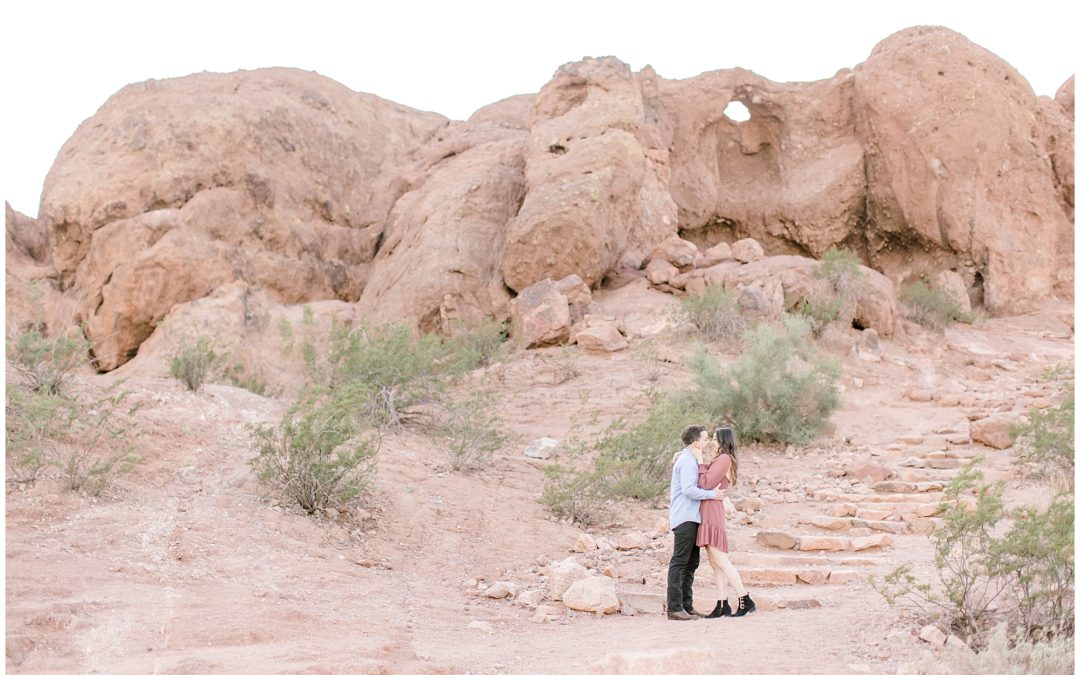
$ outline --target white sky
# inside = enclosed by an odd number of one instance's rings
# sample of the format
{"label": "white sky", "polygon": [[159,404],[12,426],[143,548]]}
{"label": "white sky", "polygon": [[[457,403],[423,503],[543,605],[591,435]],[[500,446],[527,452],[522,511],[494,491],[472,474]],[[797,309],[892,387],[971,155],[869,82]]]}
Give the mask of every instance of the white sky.
{"label": "white sky", "polygon": [[663,78],[685,78],[713,69],[744,67],[778,82],[817,80],[863,61],[877,42],[909,25],[946,25],[1005,59],[1030,81],[1036,93],[1050,95],[1075,71],[1076,3],[1045,0],[1003,3],[938,0],[799,2],[789,0],[633,3],[550,0],[487,2],[323,2],[288,3],[188,0],[168,3],[103,1],[59,2],[25,0],[1,3],[0,64],[2,75],[0,195],[19,210],[35,216],[44,178],[63,142],[114,92],[128,83],[200,72],[287,66],[318,71],[356,90],[373,93],[396,102],[463,120],[479,107],[514,94],[538,91],[560,65],[587,56],[615,55],[637,70],[650,63]]}

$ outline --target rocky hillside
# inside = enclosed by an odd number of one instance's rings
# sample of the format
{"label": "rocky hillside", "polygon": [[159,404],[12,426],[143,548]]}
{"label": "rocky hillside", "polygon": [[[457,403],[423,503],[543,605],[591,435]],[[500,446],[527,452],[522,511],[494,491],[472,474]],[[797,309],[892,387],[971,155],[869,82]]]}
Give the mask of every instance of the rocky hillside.
{"label": "rocky hillside", "polygon": [[[685,80],[665,80],[648,67],[637,73],[612,56],[565,64],[539,93],[500,100],[460,123],[359,93],[317,74],[288,69],[198,75],[129,85],[110,98],[63,146],[47,178],[37,219],[7,210],[8,321],[16,325],[43,318],[53,327],[85,321],[100,371],[113,369],[132,358],[171,310],[241,282],[266,294],[268,302],[286,305],[322,300],[342,300],[370,321],[407,320],[426,330],[446,330],[456,318],[509,317],[511,299],[534,282],[577,275],[593,290],[621,271],[639,269],[657,246],[676,234],[703,249],[753,236],[767,253],[819,257],[830,247],[846,247],[897,285],[944,271],[957,272],[973,303],[993,314],[1016,313],[1051,295],[1071,297],[1073,269],[1073,79],[1054,98],[1036,97],[1025,79],[1001,59],[946,28],[915,27],[886,38],[863,63],[819,82],[778,84],[742,69],[713,71]],[[722,112],[730,101],[743,101],[752,116],[735,122]]]}

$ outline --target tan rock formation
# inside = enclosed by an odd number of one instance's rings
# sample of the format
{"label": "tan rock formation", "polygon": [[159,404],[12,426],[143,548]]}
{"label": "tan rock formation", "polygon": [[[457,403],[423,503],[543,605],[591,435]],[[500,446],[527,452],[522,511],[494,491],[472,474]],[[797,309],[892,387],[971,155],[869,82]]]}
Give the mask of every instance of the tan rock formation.
{"label": "tan rock formation", "polygon": [[53,259],[64,289],[73,289],[78,305],[78,320],[85,320],[102,368],[108,369],[127,361],[172,305],[192,300],[237,277],[264,286],[286,304],[321,298],[358,299],[392,204],[405,188],[396,168],[447,122],[444,118],[355,92],[316,74],[286,68],[224,74],[205,73],[182,78],[129,85],[113,96],[67,141],[46,179],[39,218],[52,235]]}
{"label": "tan rock formation", "polygon": [[[626,64],[609,56],[564,65],[538,95],[525,148],[526,193],[520,211],[508,227],[500,268],[508,286],[518,291],[542,279],[577,274],[592,287],[625,256],[637,257],[635,267],[663,238],[674,231],[674,210],[660,180],[646,176],[655,172],[646,157],[645,112],[639,84]],[[667,209],[671,214],[662,216],[659,228],[644,214]]]}
{"label": "tan rock formation", "polygon": [[985,306],[992,312],[1022,311],[1032,301],[1047,297],[1056,285],[1072,279],[1071,252],[1057,250],[1073,227],[1057,200],[1054,168],[1040,141],[1039,104],[1027,81],[1006,62],[951,30],[933,27],[917,27],[898,32],[877,44],[867,61],[855,68],[855,108],[858,112],[857,131],[866,152],[867,200],[867,242],[871,263],[895,279],[958,266],[968,285],[981,289]]}

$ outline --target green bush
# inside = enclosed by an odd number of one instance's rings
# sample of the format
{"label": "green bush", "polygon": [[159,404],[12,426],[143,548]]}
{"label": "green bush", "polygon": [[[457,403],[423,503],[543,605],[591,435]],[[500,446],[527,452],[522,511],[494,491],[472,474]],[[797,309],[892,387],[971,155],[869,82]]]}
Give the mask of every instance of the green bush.
{"label": "green bush", "polygon": [[249,371],[243,364],[238,362],[232,364],[225,368],[223,374],[226,380],[233,386],[245,389],[260,396],[266,396],[268,388],[266,381],[259,373]]}
{"label": "green bush", "polygon": [[836,294],[844,301],[857,300],[866,286],[860,259],[852,252],[844,249],[830,248],[823,255],[817,274],[829,281]]}
{"label": "green bush", "polygon": [[134,453],[136,443],[132,416],[137,408],[126,403],[128,393],[111,390],[103,396],[86,400],[73,396],[63,396],[40,391],[22,391],[10,385],[7,389],[6,422],[7,438],[6,455],[9,482],[33,484],[45,471],[55,468],[69,489],[97,496],[118,476],[131,470],[139,460]]}
{"label": "green bush", "polygon": [[204,383],[214,376],[214,370],[224,361],[224,355],[215,351],[209,338],[205,336],[199,336],[194,344],[185,344],[170,363],[170,371],[173,377],[177,378],[191,391],[198,391]]}
{"label": "green bush", "polygon": [[733,341],[739,339],[747,328],[747,321],[740,312],[735,294],[728,291],[718,285],[713,285],[706,288],[705,292],[699,295],[689,295],[680,302],[677,311],[678,316],[684,321],[695,327],[706,339],[720,341]]}
{"label": "green bush", "polygon": [[844,301],[839,297],[816,294],[804,299],[799,308],[799,313],[807,322],[814,336],[819,338],[826,327],[840,318],[844,308]]}
{"label": "green bush", "polygon": [[493,398],[482,394],[473,394],[461,400],[445,404],[442,418],[436,425],[434,434],[445,441],[452,467],[456,471],[473,471],[480,468],[489,461],[494,452],[502,448],[508,439],[506,434],[502,431],[500,419],[494,411]]}
{"label": "green bush", "polygon": [[807,339],[808,323],[797,317],[789,317],[779,325],[760,324],[746,336],[748,348],[730,368],[723,368],[703,350],[698,350],[689,363],[698,384],[698,389],[690,394],[693,398],[692,408],[700,412],[699,420],[729,420],[735,425],[742,440],[790,443],[804,443],[823,432],[832,413],[839,405],[838,381],[840,373],[837,362],[820,354]]}
{"label": "green bush", "polygon": [[690,424],[707,422],[711,419],[697,406],[694,397],[684,394],[656,394],[651,397],[651,406],[645,418],[636,424],[630,422],[631,416],[624,415],[608,426],[595,443],[594,448],[598,455],[592,475],[605,497],[624,497],[654,501],[663,497],[668,490],[671,471],[671,458],[678,445],[681,432]]}
{"label": "green bush", "polygon": [[956,321],[971,323],[972,317],[965,312],[955,297],[946,289],[936,286],[925,280],[920,280],[900,290],[899,299],[904,306],[906,317],[925,327],[938,331],[943,331],[945,327]]}
{"label": "green bush", "polygon": [[368,432],[357,419],[355,408],[358,402],[356,392],[340,391],[332,394],[324,390],[311,390],[289,409],[278,426],[258,425],[251,428],[257,455],[252,461],[261,480],[279,489],[308,513],[318,513],[335,504],[345,504],[364,493],[375,473],[375,460],[378,450],[377,435]]}
{"label": "green bush", "polygon": [[545,473],[548,480],[539,501],[558,517],[567,518],[582,525],[589,525],[606,519],[609,515],[606,498],[593,472],[576,474],[567,468],[555,463],[545,468]]}
{"label": "green bush", "polygon": [[1017,458],[1032,467],[1036,473],[1051,476],[1063,475],[1072,476],[1075,464],[1075,395],[1071,382],[1065,393],[1065,400],[1056,406],[1042,410],[1034,410],[1028,415],[1029,421],[1013,429],[1018,439]]}
{"label": "green bush", "polygon": [[458,371],[459,363],[455,362],[442,339],[432,335],[415,335],[409,326],[401,324],[386,324],[374,327],[335,328],[329,358],[329,385],[332,389],[349,388],[364,392],[360,411],[369,422],[379,426],[400,426],[408,415],[408,408],[423,402],[434,401],[445,389],[446,385]]}
{"label": "green bush", "polygon": [[1037,643],[1021,639],[1010,639],[1007,630],[1002,627],[993,632],[985,649],[979,652],[946,649],[936,653],[924,652],[914,663],[913,672],[924,673],[946,672],[961,675],[981,675],[987,673],[998,675],[1056,675],[1073,672],[1075,661],[1074,639],[1062,638]]}
{"label": "green bush", "polygon": [[498,358],[509,336],[506,325],[490,320],[472,322],[462,322],[454,325],[454,335],[446,340],[446,346],[457,370],[467,371],[493,364]]}
{"label": "green bush", "polygon": [[77,367],[86,360],[90,345],[81,328],[75,330],[73,334],[63,334],[49,337],[43,333],[41,325],[36,325],[28,330],[19,332],[6,343],[9,364],[21,375],[27,387],[34,391],[55,395],[61,394]]}
{"label": "green bush", "polygon": [[[1058,495],[1046,511],[1024,508],[1008,511],[1004,502],[1004,483],[982,484],[982,473],[970,465],[951,481],[945,491],[943,526],[929,535],[934,551],[937,583],[916,577],[908,563],[898,566],[880,583],[873,583],[890,604],[902,599],[921,611],[925,617],[948,628],[978,650],[985,646],[992,632],[1003,625],[1026,640],[1046,640],[1074,634],[1074,510],[1072,494]],[[958,498],[974,489],[977,496],[974,507],[966,507]]]}

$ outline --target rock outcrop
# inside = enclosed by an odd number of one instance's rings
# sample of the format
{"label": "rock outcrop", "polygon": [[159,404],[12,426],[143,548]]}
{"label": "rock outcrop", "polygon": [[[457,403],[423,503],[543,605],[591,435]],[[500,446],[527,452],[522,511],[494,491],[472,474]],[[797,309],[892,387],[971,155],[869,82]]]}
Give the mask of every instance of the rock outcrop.
{"label": "rock outcrop", "polygon": [[[1027,82],[1005,62],[949,29],[916,26],[882,40],[862,64],[819,82],[779,84],[742,69],[714,71],[684,80],[665,80],[648,67],[637,73],[612,56],[563,65],[537,95],[511,96],[458,123],[354,91],[316,74],[287,69],[200,75],[130,85],[111,97],[65,144],[47,178],[37,219],[9,214],[8,241],[16,285],[43,279],[73,307],[68,323],[85,322],[100,369],[109,370],[129,360],[169,310],[239,280],[264,290],[281,305],[333,299],[356,304],[364,321],[406,321],[425,331],[453,332],[458,322],[511,318],[514,295],[543,280],[578,276],[588,290],[639,268],[656,287],[695,294],[714,284],[734,285],[750,308],[768,317],[790,307],[818,281],[790,269],[770,278],[745,278],[755,265],[776,266],[780,255],[816,259],[832,246],[853,250],[873,274],[854,321],[888,336],[895,321],[895,288],[949,271],[956,290],[994,314],[1020,311],[1051,295],[1071,298],[1073,273],[1074,154],[1073,79],[1053,97],[1036,98]],[[731,100],[746,104],[751,118],[737,123],[722,112]],[[572,309],[571,325],[582,319],[585,306]],[[624,321],[618,329],[632,338],[636,328]],[[22,288],[7,293],[20,308]]]}
{"label": "rock outcrop", "polygon": [[951,30],[933,27],[915,27],[900,32],[879,43],[866,61],[854,70],[856,129],[865,151],[867,184],[865,237],[871,264],[899,281],[904,277],[930,275],[942,269],[956,269],[985,308],[995,313],[1023,311],[1030,303],[1072,283],[1072,224],[1058,201],[1055,172],[1039,123],[1040,105],[1027,81],[1004,61]]}
{"label": "rock outcrop", "polygon": [[65,143],[45,182],[39,219],[51,234],[53,261],[63,289],[73,295],[102,369],[111,369],[128,359],[172,306],[198,298],[235,279],[262,285],[284,304],[331,298],[353,301],[359,297],[391,209],[406,187],[398,168],[448,123],[446,119],[356,92],[317,74],[285,68],[225,74],[205,73],[182,78],[129,85],[113,96]]}

